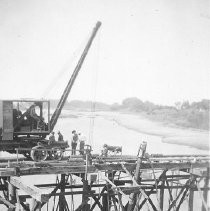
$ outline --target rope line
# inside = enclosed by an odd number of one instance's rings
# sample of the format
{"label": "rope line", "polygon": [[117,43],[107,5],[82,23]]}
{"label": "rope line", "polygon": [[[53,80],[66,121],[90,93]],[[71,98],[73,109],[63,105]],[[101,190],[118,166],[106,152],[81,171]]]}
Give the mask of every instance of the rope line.
{"label": "rope line", "polygon": [[94,114],[96,109],[96,94],[98,78],[99,60],[100,42],[100,30],[98,36],[97,41],[98,42],[95,42],[97,47],[96,52],[96,62],[93,64],[95,64],[93,68],[94,72],[93,70],[92,83],[91,81],[92,87],[92,91],[91,89],[92,94],[91,107],[89,127],[89,143],[92,147],[93,143],[93,136],[94,130],[95,118]]}
{"label": "rope line", "polygon": [[57,89],[59,84],[60,85],[62,83],[61,79],[71,67],[74,63],[75,61],[76,63],[77,58],[82,50],[85,44],[88,39],[88,36],[86,36],[86,37],[80,44],[78,48],[74,51],[73,52],[71,56],[65,63],[59,72],[54,77],[50,84],[48,85],[42,95],[43,98],[45,98],[51,93],[53,93],[53,89],[54,91],[56,87]]}

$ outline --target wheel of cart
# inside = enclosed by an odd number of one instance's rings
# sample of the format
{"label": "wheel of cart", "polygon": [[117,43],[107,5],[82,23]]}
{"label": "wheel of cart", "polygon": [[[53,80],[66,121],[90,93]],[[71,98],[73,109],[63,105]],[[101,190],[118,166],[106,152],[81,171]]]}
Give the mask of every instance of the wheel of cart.
{"label": "wheel of cart", "polygon": [[46,149],[42,146],[38,145],[38,146],[33,147],[31,151],[30,155],[32,159],[33,160],[37,162],[39,161],[43,161],[47,159],[48,155],[48,153]]}
{"label": "wheel of cart", "polygon": [[63,156],[64,152],[64,150],[58,147],[55,147],[51,149],[53,150],[48,152],[48,153],[50,160],[61,160]]}

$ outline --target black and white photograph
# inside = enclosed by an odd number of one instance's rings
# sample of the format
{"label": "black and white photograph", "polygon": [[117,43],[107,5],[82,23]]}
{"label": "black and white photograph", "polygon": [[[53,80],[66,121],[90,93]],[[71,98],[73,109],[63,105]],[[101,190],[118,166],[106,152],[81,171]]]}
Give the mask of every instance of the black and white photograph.
{"label": "black and white photograph", "polygon": [[210,147],[210,126],[209,122],[210,106],[210,0],[57,0],[0,0],[0,211],[210,211]]}

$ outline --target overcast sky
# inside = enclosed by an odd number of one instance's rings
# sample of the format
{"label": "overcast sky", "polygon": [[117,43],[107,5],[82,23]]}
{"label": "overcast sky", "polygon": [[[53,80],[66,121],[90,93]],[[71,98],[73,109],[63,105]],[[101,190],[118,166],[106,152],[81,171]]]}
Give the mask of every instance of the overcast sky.
{"label": "overcast sky", "polygon": [[128,97],[136,97],[156,103],[170,105],[177,101],[189,100],[196,101],[209,97],[210,81],[210,0],[92,0],[85,1],[77,0],[0,0],[0,98],[4,99],[29,97],[34,98],[59,98],[74,68],[77,59],[85,45],[92,29],[98,20],[102,22],[102,26],[86,59],[68,99],[94,100],[110,103],[119,102]]}

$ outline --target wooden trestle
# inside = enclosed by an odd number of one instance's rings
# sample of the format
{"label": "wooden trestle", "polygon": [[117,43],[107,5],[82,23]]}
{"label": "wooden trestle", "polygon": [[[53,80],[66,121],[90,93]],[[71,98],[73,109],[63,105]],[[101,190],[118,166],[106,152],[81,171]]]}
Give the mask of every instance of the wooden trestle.
{"label": "wooden trestle", "polygon": [[[187,210],[189,211],[198,210],[193,206],[200,201],[200,211],[209,210],[207,199],[209,190],[209,155],[156,155],[150,156],[145,153],[143,144],[141,146],[139,156],[130,156],[116,155],[104,157],[90,156],[83,157],[79,156],[70,157],[61,161],[45,161],[41,162],[25,161],[10,161],[0,160],[0,210],[6,210],[10,211],[21,210],[32,211],[39,210],[80,211],[91,211],[95,209],[105,211],[113,210],[116,211],[120,210],[124,211],[143,210]],[[31,176],[33,181],[33,175],[47,175],[50,174],[58,175],[56,183],[40,184],[26,184],[22,176]],[[77,200],[73,207],[72,200],[77,195],[81,196]],[[53,207],[48,209],[49,203],[54,203]],[[76,178],[76,183],[71,183],[72,178]],[[195,197],[195,191],[200,198]]]}

